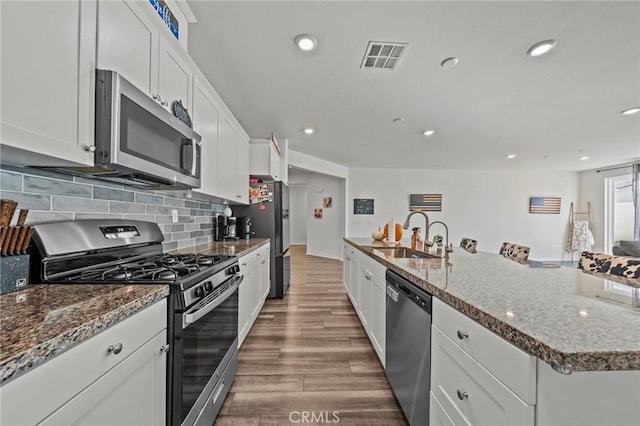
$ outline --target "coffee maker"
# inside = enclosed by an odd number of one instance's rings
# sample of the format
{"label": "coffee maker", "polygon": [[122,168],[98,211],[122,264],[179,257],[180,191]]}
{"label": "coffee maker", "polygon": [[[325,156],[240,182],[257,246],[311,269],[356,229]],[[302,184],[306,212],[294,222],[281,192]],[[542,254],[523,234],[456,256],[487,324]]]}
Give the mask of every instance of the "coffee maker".
{"label": "coffee maker", "polygon": [[237,225],[236,217],[229,217],[222,215],[216,215],[216,227],[215,238],[217,241],[232,240],[238,240],[236,223]]}
{"label": "coffee maker", "polygon": [[252,225],[250,216],[241,216],[237,218],[237,234],[240,239],[250,239],[252,234],[251,227]]}

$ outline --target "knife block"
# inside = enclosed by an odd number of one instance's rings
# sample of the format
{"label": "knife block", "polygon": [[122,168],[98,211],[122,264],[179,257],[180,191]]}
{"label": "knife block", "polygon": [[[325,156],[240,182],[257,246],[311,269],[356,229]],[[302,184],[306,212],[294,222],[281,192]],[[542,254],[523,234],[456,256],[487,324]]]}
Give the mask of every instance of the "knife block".
{"label": "knife block", "polygon": [[0,294],[4,294],[16,291],[24,290],[28,287],[29,277],[30,256],[28,255],[18,255],[14,256],[0,257]]}

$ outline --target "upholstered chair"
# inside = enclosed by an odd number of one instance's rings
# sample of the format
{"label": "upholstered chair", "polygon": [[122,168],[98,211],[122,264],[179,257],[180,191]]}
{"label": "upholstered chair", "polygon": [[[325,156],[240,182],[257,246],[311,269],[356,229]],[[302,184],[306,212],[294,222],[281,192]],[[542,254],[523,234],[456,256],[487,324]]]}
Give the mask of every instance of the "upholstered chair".
{"label": "upholstered chair", "polygon": [[632,279],[640,280],[640,258],[635,258],[622,256],[618,256],[601,253],[597,253],[585,251],[582,254],[577,268],[587,272],[614,275]]}
{"label": "upholstered chair", "polygon": [[473,239],[469,238],[462,238],[459,246],[470,253],[476,253],[477,249],[477,241]]}
{"label": "upholstered chair", "polygon": [[526,246],[517,245],[513,243],[503,242],[499,254],[509,259],[522,263],[526,263],[528,259],[530,248]]}

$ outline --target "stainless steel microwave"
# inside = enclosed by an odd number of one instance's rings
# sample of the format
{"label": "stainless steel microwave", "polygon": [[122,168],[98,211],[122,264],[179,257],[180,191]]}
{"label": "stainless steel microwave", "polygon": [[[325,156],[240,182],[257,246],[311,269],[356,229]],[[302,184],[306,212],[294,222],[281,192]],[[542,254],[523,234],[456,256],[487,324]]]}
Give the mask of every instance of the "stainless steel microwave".
{"label": "stainless steel microwave", "polygon": [[69,168],[63,171],[148,189],[180,189],[200,187],[201,138],[196,132],[154,100],[116,72],[105,70],[97,70],[95,98],[95,147],[91,148],[95,155],[95,167]]}

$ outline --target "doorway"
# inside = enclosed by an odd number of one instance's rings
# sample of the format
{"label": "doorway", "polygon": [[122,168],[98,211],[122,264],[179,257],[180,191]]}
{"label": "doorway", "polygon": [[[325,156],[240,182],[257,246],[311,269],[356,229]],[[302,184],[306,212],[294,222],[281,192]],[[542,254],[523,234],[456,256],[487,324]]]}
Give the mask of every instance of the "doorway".
{"label": "doorway", "polygon": [[618,240],[633,240],[634,218],[634,209],[632,191],[632,175],[627,175],[605,178],[605,253],[612,253],[612,248]]}

